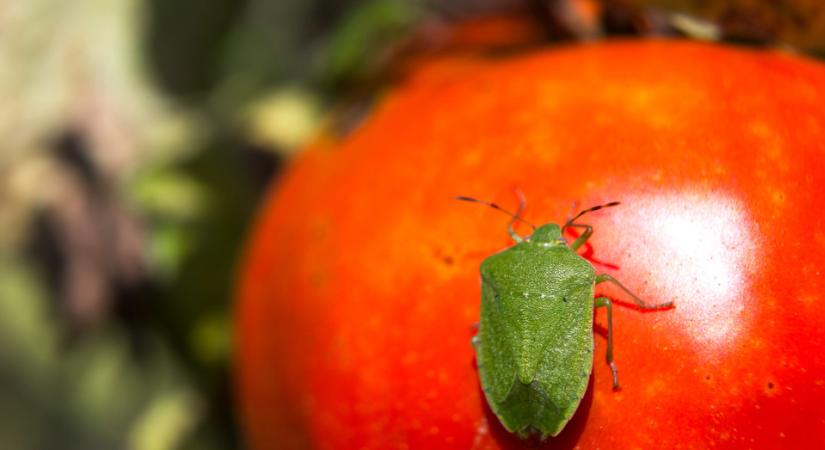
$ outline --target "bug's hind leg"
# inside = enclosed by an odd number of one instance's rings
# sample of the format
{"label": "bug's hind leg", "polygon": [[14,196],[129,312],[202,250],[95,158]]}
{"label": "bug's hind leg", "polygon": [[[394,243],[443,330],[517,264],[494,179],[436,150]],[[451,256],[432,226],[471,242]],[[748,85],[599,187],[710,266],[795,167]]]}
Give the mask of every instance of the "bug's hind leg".
{"label": "bug's hind leg", "polygon": [[668,308],[673,306],[673,302],[666,302],[652,305],[646,303],[623,285],[618,280],[607,274],[601,274],[596,276],[595,283],[598,284],[604,282],[611,282],[631,297],[636,305],[641,309],[645,309],[647,310]]}
{"label": "bug's hind leg", "polygon": [[594,300],[594,307],[606,307],[607,311],[607,321],[608,325],[607,338],[607,345],[606,360],[612,372],[613,384],[613,389],[616,390],[620,389],[618,381],[617,369],[613,357],[613,333],[612,310],[612,303],[608,297],[599,297]]}

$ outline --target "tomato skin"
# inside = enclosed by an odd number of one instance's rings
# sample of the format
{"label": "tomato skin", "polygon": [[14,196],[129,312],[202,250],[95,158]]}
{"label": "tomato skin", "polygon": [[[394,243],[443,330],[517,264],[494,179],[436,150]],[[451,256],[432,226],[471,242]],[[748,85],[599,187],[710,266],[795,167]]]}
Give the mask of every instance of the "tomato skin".
{"label": "tomato skin", "polygon": [[587,217],[596,230],[586,251],[598,271],[610,273],[649,302],[675,301],[674,309],[640,313],[619,291],[596,287],[614,298],[615,354],[622,390],[614,391],[605,361],[605,312],[596,314],[594,375],[580,409],[553,445],[562,448],[815,448],[825,443],[825,324],[823,317],[825,245],[825,67],[795,56],[676,41],[631,41],[576,46],[493,62],[459,59],[425,65],[388,96],[361,127],[342,140],[320,139],[294,163],[264,204],[241,269],[237,300],[237,387],[245,428],[252,448],[384,449],[389,448],[534,448],[538,441],[520,441],[501,427],[481,396],[471,343],[481,293],[477,267],[486,256],[511,244],[506,232],[507,217],[488,208],[454,201],[455,195],[470,195],[515,208],[514,187],[528,198],[527,220],[537,224],[562,221],[573,209],[616,199],[624,204]]}

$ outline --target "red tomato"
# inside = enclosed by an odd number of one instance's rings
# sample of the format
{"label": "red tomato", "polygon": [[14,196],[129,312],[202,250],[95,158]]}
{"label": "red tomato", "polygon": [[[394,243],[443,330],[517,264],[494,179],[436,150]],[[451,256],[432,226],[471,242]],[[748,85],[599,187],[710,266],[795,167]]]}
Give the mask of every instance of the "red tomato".
{"label": "red tomato", "polygon": [[323,449],[483,449],[536,447],[539,441],[521,441],[502,428],[481,395],[471,343],[480,302],[479,264],[485,257],[510,245],[506,216],[486,207],[454,201],[455,195],[471,195],[515,209],[514,187],[528,198],[527,220],[535,223],[562,222],[572,210],[617,199],[623,204],[586,217],[596,229],[587,252],[598,272],[610,273],[650,303],[674,301],[675,309],[643,313],[633,308],[626,295],[604,286],[596,290],[614,297],[615,353],[622,390],[613,392],[609,367],[605,362],[605,311],[596,311],[594,367],[587,395],[563,433],[552,440],[553,448],[811,448],[825,445],[825,213],[825,67],[796,56],[685,42],[640,41],[573,46],[498,61],[448,60],[421,69],[385,98],[365,124],[343,140],[325,139],[306,151],[292,166],[264,206],[248,248],[238,290],[237,371],[240,402],[249,441],[257,450],[312,447]]}

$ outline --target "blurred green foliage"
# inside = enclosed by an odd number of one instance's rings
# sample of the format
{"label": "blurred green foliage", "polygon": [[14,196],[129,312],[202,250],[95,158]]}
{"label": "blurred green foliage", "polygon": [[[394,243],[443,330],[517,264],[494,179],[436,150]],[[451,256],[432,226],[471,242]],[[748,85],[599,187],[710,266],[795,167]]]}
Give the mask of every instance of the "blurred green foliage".
{"label": "blurred green foliage", "polygon": [[7,31],[0,45],[0,91],[6,100],[0,110],[0,129],[5,135],[0,158],[0,336],[0,443],[8,449],[242,449],[231,391],[231,299],[237,261],[258,200],[284,160],[315,131],[322,106],[333,100],[389,37],[399,36],[415,20],[415,3],[399,1],[161,0],[81,0],[69,3],[52,0],[17,0],[0,8],[0,27]]}

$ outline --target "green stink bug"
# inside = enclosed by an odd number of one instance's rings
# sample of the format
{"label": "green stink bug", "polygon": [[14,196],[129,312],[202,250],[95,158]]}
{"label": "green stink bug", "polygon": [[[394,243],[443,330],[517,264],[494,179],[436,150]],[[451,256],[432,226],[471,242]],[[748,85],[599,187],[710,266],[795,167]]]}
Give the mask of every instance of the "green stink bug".
{"label": "green stink bug", "polygon": [[[512,216],[507,230],[516,244],[485,259],[481,265],[482,293],[478,332],[473,339],[481,385],[488,403],[505,428],[523,438],[539,433],[542,439],[558,435],[573,415],[584,395],[592,368],[594,307],[606,307],[608,326],[606,360],[612,372],[614,390],[619,388],[617,370],[613,358],[612,302],[606,297],[594,298],[595,284],[611,282],[628,294],[640,309],[658,309],[672,306],[672,302],[648,305],[608,274],[597,275],[593,266],[576,252],[593,233],[592,226],[574,222],[586,213],[620,204],[612,202],[582,210],[560,227],[556,224],[546,224],[537,228],[520,217],[525,207],[523,197],[516,213],[512,214],[493,203],[463,196],[456,199],[484,204]],[[512,228],[516,221],[521,221],[533,227],[533,234],[523,238]],[[585,230],[569,245],[563,236],[567,228],[579,228]]]}

